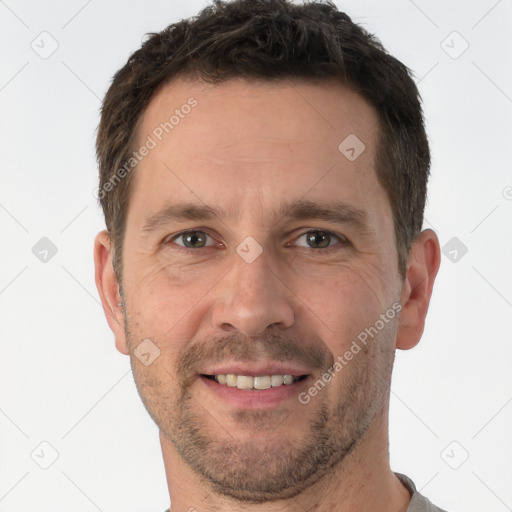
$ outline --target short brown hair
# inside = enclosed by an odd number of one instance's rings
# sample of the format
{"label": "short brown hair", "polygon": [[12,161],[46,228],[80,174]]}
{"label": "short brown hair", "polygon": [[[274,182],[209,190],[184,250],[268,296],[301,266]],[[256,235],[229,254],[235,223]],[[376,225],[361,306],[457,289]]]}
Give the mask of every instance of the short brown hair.
{"label": "short brown hair", "polygon": [[195,17],[177,22],[158,33],[153,33],[115,75],[103,102],[96,144],[99,167],[99,197],[114,248],[113,265],[120,280],[122,271],[122,249],[130,191],[130,173],[113,183],[117,171],[130,157],[138,123],[151,99],[162,86],[178,76],[195,76],[207,82],[217,84],[232,78],[275,80],[283,79],[322,80],[340,79],[342,83],[354,89],[376,109],[380,126],[376,160],[376,174],[386,192],[392,208],[400,276],[405,277],[409,252],[412,243],[421,232],[430,164],[430,155],[418,90],[407,67],[386,52],[379,40],[355,23],[331,2],[312,2],[298,5],[286,0],[235,0],[231,2],[214,0],[213,4],[204,9]]}

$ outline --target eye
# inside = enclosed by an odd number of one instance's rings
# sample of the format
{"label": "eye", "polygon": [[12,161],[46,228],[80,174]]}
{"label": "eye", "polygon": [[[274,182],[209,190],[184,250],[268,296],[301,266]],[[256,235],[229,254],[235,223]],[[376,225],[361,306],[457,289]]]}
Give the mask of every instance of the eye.
{"label": "eye", "polygon": [[[299,236],[296,240],[297,245],[303,247],[307,247],[315,249],[329,249],[337,245],[344,245],[348,245],[348,241],[345,237],[337,235],[328,231],[318,230],[311,230]],[[305,243],[297,243],[300,239],[305,239]],[[337,241],[338,243],[331,244],[332,241]]]}
{"label": "eye", "polygon": [[[179,246],[191,249],[194,249],[212,246],[214,242],[213,238],[209,235],[202,231],[198,231],[192,230],[182,232],[167,240],[166,243],[175,243]],[[210,239],[213,243],[207,244],[207,239]]]}

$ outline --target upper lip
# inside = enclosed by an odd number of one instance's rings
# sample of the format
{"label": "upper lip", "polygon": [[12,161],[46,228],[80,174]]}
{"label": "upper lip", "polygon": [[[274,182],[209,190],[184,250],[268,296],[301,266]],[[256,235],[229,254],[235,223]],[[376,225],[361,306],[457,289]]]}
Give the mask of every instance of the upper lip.
{"label": "upper lip", "polygon": [[311,371],[303,367],[290,363],[278,362],[240,363],[234,363],[230,364],[224,363],[221,365],[210,367],[200,372],[203,375],[209,375],[232,374],[256,377],[256,376],[275,375],[289,375],[298,376],[309,375]]}

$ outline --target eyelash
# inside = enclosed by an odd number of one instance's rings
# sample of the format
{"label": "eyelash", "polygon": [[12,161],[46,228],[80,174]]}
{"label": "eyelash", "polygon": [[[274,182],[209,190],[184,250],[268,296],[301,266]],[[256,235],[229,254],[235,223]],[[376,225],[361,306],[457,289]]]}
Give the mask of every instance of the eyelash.
{"label": "eyelash", "polygon": [[331,239],[337,239],[339,243],[336,243],[325,248],[318,248],[298,246],[302,249],[309,249],[318,252],[324,253],[329,253],[336,250],[340,250],[342,247],[346,247],[350,244],[349,240],[343,235],[335,233],[331,231],[319,229],[309,229],[296,237],[294,240],[295,244],[300,238],[310,233],[321,233],[329,235]]}
{"label": "eyelash", "polygon": [[[328,253],[334,250],[338,250],[342,247],[350,246],[350,241],[343,235],[335,233],[331,231],[320,229],[310,229],[303,232],[294,239],[294,243],[304,236],[310,233],[323,233],[328,235],[332,238],[337,239],[338,243],[329,246],[325,248],[318,248],[299,246],[302,249],[308,249],[322,253]],[[173,244],[178,250],[186,252],[195,251],[202,249],[206,249],[214,247],[214,245],[206,246],[195,249],[184,246],[178,244],[174,244],[174,240],[178,239],[186,234],[195,233],[202,233],[213,240],[213,237],[205,231],[198,229],[189,230],[183,231],[169,238],[164,239],[163,244],[165,245],[169,245]]]}

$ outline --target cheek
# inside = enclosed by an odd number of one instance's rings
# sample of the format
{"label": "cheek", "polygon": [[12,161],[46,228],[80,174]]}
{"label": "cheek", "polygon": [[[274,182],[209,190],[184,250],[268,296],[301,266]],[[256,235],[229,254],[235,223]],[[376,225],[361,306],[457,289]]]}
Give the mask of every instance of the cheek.
{"label": "cheek", "polygon": [[189,340],[196,327],[194,319],[201,310],[206,298],[219,279],[218,275],[199,275],[187,272],[179,276],[169,272],[167,268],[154,263],[134,271],[130,274],[137,277],[128,281],[126,285],[125,293],[127,300],[130,329],[133,334],[140,338],[148,337],[153,340],[163,348],[166,340],[172,339],[174,347],[180,345],[179,339]]}
{"label": "cheek", "polygon": [[309,322],[313,322],[320,331],[324,340],[331,340],[328,344],[335,357],[346,350],[357,336],[367,328],[373,325],[379,318],[391,305],[393,298],[389,286],[382,277],[382,272],[362,265],[360,269],[356,267],[335,269],[326,277],[310,275],[300,283],[296,283],[296,289],[305,290],[297,295],[305,306],[304,313]]}

